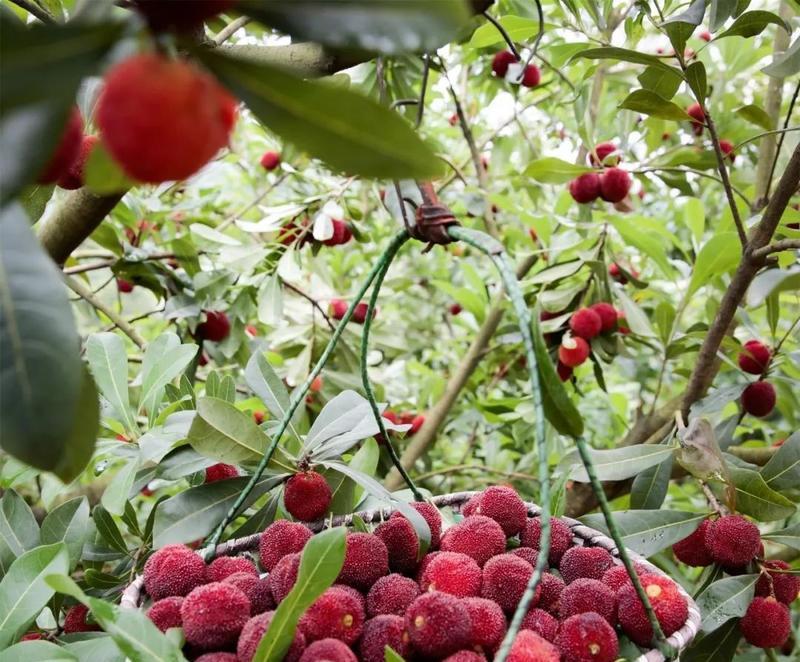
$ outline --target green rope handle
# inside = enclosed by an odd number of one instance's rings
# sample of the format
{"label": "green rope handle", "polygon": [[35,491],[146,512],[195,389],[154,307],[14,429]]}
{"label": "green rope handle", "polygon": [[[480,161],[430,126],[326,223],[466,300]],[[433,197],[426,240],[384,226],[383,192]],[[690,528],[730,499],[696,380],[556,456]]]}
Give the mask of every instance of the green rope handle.
{"label": "green rope handle", "polygon": [[396,235],[370,271],[336,328],[317,362],[300,388],[295,391],[268,448],[246,486],[239,495],[211,536],[204,554],[207,561],[213,556],[214,549],[220,541],[225,529],[236,516],[239,510],[261,477],[273,455],[297,408],[304,400],[314,379],[318,376],[330,357],[339,339],[352,316],[356,307],[378,275],[392,258],[399,248],[408,238],[407,231],[402,231]]}
{"label": "green rope handle", "polygon": [[373,316],[379,293],[392,261],[401,247],[410,237],[408,230],[403,230],[395,238],[384,254],[385,264],[376,277],[368,304],[367,312],[361,339],[361,375],[363,387],[372,410],[374,417],[387,448],[392,463],[412,492],[416,501],[423,501],[424,498],[405,469],[390,439],[379,410],[369,378],[367,361],[369,338]]}
{"label": "green rope handle", "polygon": [[547,566],[550,547],[550,516],[549,473],[545,434],[545,422],[540,381],[531,330],[533,322],[511,263],[501,244],[486,234],[458,226],[452,226],[448,230],[450,236],[454,239],[463,241],[487,255],[495,265],[517,316],[529,369],[531,392],[535,416],[533,440],[538,456],[538,476],[540,485],[541,517],[540,545],[536,565],[505,636],[495,657],[495,662],[504,662],[533,599],[536,589]]}

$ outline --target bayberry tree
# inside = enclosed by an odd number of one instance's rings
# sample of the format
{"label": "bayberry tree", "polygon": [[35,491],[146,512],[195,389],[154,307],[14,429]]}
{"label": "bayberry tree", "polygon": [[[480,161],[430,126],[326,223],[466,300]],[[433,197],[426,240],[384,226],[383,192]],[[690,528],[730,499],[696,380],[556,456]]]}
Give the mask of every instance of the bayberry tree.
{"label": "bayberry tree", "polygon": [[795,658],[800,562],[800,298],[800,148],[797,136],[800,54],[796,3],[702,0],[687,3],[489,0],[122,0],[118,1],[3,0],[0,9],[0,659],[269,661],[447,659],[451,662],[633,659],[734,660]]}

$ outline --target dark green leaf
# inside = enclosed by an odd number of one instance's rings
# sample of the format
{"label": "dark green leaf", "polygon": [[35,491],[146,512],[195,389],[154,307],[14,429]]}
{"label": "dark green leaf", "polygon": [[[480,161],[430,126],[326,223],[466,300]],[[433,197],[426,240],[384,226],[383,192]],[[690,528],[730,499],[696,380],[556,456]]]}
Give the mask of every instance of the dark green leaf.
{"label": "dark green leaf", "polygon": [[103,506],[99,505],[94,508],[92,513],[92,517],[98,532],[103,539],[110,547],[123,554],[127,554],[128,548],[116,523],[110,514]]}
{"label": "dark green leaf", "polygon": [[0,660],[3,662],[54,662],[58,661],[71,662],[78,662],[79,658],[73,653],[48,641],[26,641],[17,644],[3,651]]}
{"label": "dark green leaf", "polygon": [[786,21],[779,16],[769,11],[758,10],[741,14],[730,27],[715,37],[716,40],[731,36],[751,37],[760,34],[768,25],[773,24],[777,25],[784,29],[787,33],[791,33],[791,28]]}
{"label": "dark green leaf", "polygon": [[[661,445],[637,445],[607,450],[588,449],[598,479],[602,481],[622,480],[631,477],[648,468],[662,462],[674,452],[673,448]],[[584,467],[580,464],[575,464],[570,473],[571,478],[579,482],[589,482],[589,478]]]}
{"label": "dark green leaf", "polygon": [[681,655],[682,662],[717,662],[721,660],[733,660],[742,635],[737,621],[732,620],[707,635],[700,635]]}
{"label": "dark green leaf", "polygon": [[636,51],[615,47],[603,47],[601,48],[588,49],[577,54],[571,59],[579,58],[596,59],[610,59],[648,65],[667,70],[677,75],[682,79],[683,77],[679,70],[667,64],[661,59],[653,55],[650,55]]}
{"label": "dark green leaf", "polygon": [[0,577],[4,576],[15,559],[25,552],[37,546],[40,542],[40,535],[39,526],[32,511],[26,502],[15,490],[10,489],[5,491],[0,502]]}
{"label": "dark green leaf", "polygon": [[210,397],[204,397],[197,400],[197,415],[193,421],[187,438],[190,444],[198,453],[228,464],[241,464],[247,462],[257,462],[263,454],[269,441],[250,416],[240,411],[233,405],[221,399]]}
{"label": "dark green leaf", "polygon": [[289,595],[283,600],[274,613],[268,629],[261,641],[252,662],[280,662],[284,657],[292,642],[299,619],[316,599],[335,582],[343,565],[346,547],[346,528],[336,527],[322,532],[312,537],[303,550],[297,579]]}
{"label": "dark green leaf", "polygon": [[464,0],[438,0],[432,3],[425,0],[353,0],[325,3],[314,0],[293,0],[287,3],[265,2],[258,0],[240,0],[236,10],[289,34],[296,39],[319,43],[338,49],[350,49],[391,54],[436,50],[450,41],[469,18],[470,14]]}
{"label": "dark green leaf", "polygon": [[685,48],[686,42],[693,32],[696,27],[702,22],[705,12],[706,6],[706,0],[694,0],[692,3],[685,11],[666,20],[661,26],[666,32],[675,51],[679,53],[683,53]]}
{"label": "dark green leaf", "polygon": [[746,575],[734,577],[728,577],[715,582],[698,596],[696,602],[702,616],[701,628],[703,632],[711,632],[730,619],[743,616],[754,596],[755,584],[759,575]]}
{"label": "dark green leaf", "polygon": [[698,99],[704,99],[707,95],[707,78],[705,66],[701,61],[695,61],[688,66],[685,74],[687,82]]}
{"label": "dark green leaf", "polygon": [[627,109],[647,115],[664,119],[679,121],[689,120],[689,118],[684,109],[652,91],[644,89],[632,91],[619,105],[619,108]]}
{"label": "dark green leaf", "polygon": [[667,100],[671,99],[677,91],[682,81],[681,77],[676,71],[654,66],[648,66],[637,78],[644,89],[651,91]]}
{"label": "dark green leaf", "polygon": [[754,103],[736,108],[735,113],[739,115],[748,121],[768,131],[773,130],[775,126],[773,119],[768,115],[764,109]]}
{"label": "dark green leaf", "polygon": [[782,490],[796,488],[800,483],[800,432],[795,432],[781,445],[776,453],[760,471],[761,475],[769,487],[774,490]]}
{"label": "dark green leaf", "polygon": [[631,509],[655,510],[660,508],[668,491],[673,464],[673,457],[669,456],[666,460],[643,471],[634,478],[630,496]]}
{"label": "dark green leaf", "polygon": [[524,171],[524,175],[542,183],[560,184],[568,181],[588,172],[592,172],[592,168],[571,163],[562,160],[554,157],[547,157],[531,162]]}
{"label": "dark green leaf", "polygon": [[795,524],[795,525],[763,535],[765,539],[800,550],[800,524]]}
{"label": "dark green leaf", "polygon": [[759,521],[767,522],[790,517],[796,511],[796,507],[789,499],[769,487],[760,473],[755,471],[734,467],[730,467],[731,478],[736,488],[736,506],[738,511],[750,516]]}
{"label": "dark green leaf", "polygon": [[736,8],[737,0],[711,0],[711,7],[709,15],[709,24],[712,31],[718,30],[730,16],[734,15]]}
{"label": "dark green leaf", "polygon": [[800,71],[800,37],[798,37],[784,53],[775,56],[772,63],[761,70],[771,77],[780,78],[786,78]]}
{"label": "dark green leaf", "polygon": [[86,497],[76,497],[62,504],[49,513],[42,523],[41,538],[43,544],[50,544],[62,541],[66,544],[70,560],[70,570],[72,570],[80,559],[84,543],[87,535],[89,523],[89,505]]}
{"label": "dark green leaf", "polygon": [[301,80],[273,66],[226,57],[208,49],[196,53],[207,67],[229,88],[246,103],[252,112],[272,131],[324,161],[332,168],[349,174],[377,178],[428,178],[441,174],[443,167],[435,154],[398,114],[355,92],[323,83]]}

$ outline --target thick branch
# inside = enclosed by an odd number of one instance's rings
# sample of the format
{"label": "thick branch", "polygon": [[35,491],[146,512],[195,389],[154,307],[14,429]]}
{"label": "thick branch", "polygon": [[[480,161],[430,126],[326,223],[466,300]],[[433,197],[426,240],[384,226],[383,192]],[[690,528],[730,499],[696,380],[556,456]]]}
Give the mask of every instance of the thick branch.
{"label": "thick branch", "polygon": [[329,75],[372,59],[369,54],[347,56],[328,52],[319,44],[307,42],[286,45],[274,46],[239,44],[224,45],[217,48],[220,53],[242,58],[255,62],[277,66],[285,68],[300,76],[307,77],[319,77]]}
{"label": "thick branch", "polygon": [[762,259],[773,253],[792,250],[800,250],[800,240],[794,239],[786,239],[777,241],[753,252],[753,257],[756,259]]}

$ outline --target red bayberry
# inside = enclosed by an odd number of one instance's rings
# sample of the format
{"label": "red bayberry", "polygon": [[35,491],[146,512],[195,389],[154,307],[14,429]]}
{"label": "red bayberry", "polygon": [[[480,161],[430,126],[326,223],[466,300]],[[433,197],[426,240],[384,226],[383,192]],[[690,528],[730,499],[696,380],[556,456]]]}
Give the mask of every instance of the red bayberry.
{"label": "red bayberry", "polygon": [[619,649],[619,643],[616,633],[611,625],[600,615],[592,612],[588,612],[569,617],[561,625],[556,641],[558,647],[564,659],[576,662],[613,662],[617,657]]}
{"label": "red bayberry", "polygon": [[480,568],[474,559],[465,554],[453,552],[441,552],[427,564],[421,574],[420,585],[422,591],[440,591],[461,598],[478,596],[481,591],[482,576]]}
{"label": "red bayberry", "polygon": [[479,566],[483,566],[490,558],[505,551],[506,545],[506,536],[498,523],[487,517],[480,515],[474,515],[464,519],[464,520],[448,530],[441,540],[440,548],[442,551],[459,552],[471,557],[477,562]]}
{"label": "red bayberry", "polygon": [[405,613],[405,626],[413,646],[420,654],[435,658],[442,658],[463,648],[469,643],[471,625],[468,613],[461,601],[450,595],[439,592],[429,592],[420,596],[411,603]]}
{"label": "red bayberry", "polygon": [[488,488],[482,493],[479,505],[475,511],[475,514],[489,517],[499,523],[507,537],[514,536],[524,528],[527,522],[527,507],[514,489],[504,486],[493,486]]}
{"label": "red bayberry", "polygon": [[588,612],[597,612],[613,625],[615,621],[615,594],[607,585],[596,579],[578,578],[565,587],[561,594],[560,611],[560,618],[565,619],[576,614]]}
{"label": "red bayberry", "polygon": [[338,639],[349,645],[355,644],[361,634],[365,618],[364,610],[361,601],[357,599],[344,588],[333,586],[325,591],[309,608],[302,617],[299,623],[300,628],[308,642],[329,638]]}
{"label": "red bayberry", "polygon": [[154,602],[147,611],[147,616],[162,632],[166,632],[169,628],[182,627],[182,621],[180,612],[180,608],[184,598],[177,596],[173,596]]}
{"label": "red bayberry", "polygon": [[230,556],[221,556],[214,559],[207,567],[207,578],[209,582],[220,582],[232,574],[244,572],[253,575],[257,577],[259,573],[254,564],[248,559],[244,557]]}
{"label": "red bayberry", "polygon": [[269,582],[267,577],[261,578],[257,573],[253,574],[248,571],[243,572],[236,572],[224,578],[223,583],[232,584],[241,590],[248,598],[251,604],[251,615],[256,615],[272,609],[275,605],[270,587]]}
{"label": "red bayberry", "polygon": [[230,330],[230,322],[226,314],[220,311],[207,311],[205,321],[199,324],[197,328],[197,337],[214,342],[220,342],[229,336]]}
{"label": "red bayberry", "polygon": [[96,623],[87,622],[87,618],[89,611],[86,606],[80,604],[72,607],[67,611],[64,621],[63,630],[65,634],[84,632],[98,631],[102,628]]}
{"label": "red bayberry", "polygon": [[320,242],[327,246],[334,246],[348,243],[352,238],[352,232],[349,226],[345,221],[334,219],[332,220],[333,232],[331,237]]}
{"label": "red bayberry", "polygon": [[789,605],[797,598],[800,591],[800,577],[790,573],[792,567],[787,563],[780,560],[764,561],[762,572],[756,584],[755,595],[765,597],[772,595],[780,602]]}
{"label": "red bayberry", "polygon": [[559,651],[555,646],[539,635],[531,630],[526,629],[519,631],[513,642],[507,658],[508,662],[559,662],[560,658]]}
{"label": "red bayberry", "polygon": [[[570,318],[569,325],[574,335],[586,340],[590,340],[599,334],[603,328],[603,320],[596,310],[589,308],[580,308]],[[616,323],[616,312],[614,315]]]}
{"label": "red bayberry", "polygon": [[216,582],[197,587],[188,594],[181,605],[181,615],[186,642],[203,650],[226,648],[236,642],[242,629],[250,618],[251,605],[249,600],[243,592],[231,584]]}
{"label": "red bayberry", "polygon": [[66,174],[77,158],[81,149],[83,137],[83,121],[77,106],[73,106],[63,130],[58,144],[55,148],[47,164],[43,169],[37,181],[41,184],[49,184],[54,183],[61,177]]}
{"label": "red bayberry", "polygon": [[741,396],[741,401],[744,411],[752,415],[759,417],[767,416],[774,409],[776,402],[776,393],[772,384],[765,381],[757,381],[747,386],[744,390]]}
{"label": "red bayberry", "polygon": [[461,305],[457,303],[454,303],[450,305],[448,309],[451,315],[457,315],[461,313],[463,309]]}
{"label": "red bayberry", "polygon": [[[607,157],[617,151],[616,146],[610,142],[604,142],[596,145],[594,150],[588,156],[590,164],[596,166],[604,165]],[[617,165],[621,160],[621,156],[618,155],[610,161],[610,165]]]}
{"label": "red bayberry", "polygon": [[[664,633],[668,637],[681,628],[688,618],[688,604],[675,582],[665,577],[657,575],[644,575],[640,577],[642,585],[649,599],[659,623]],[[636,643],[642,646],[649,644],[653,637],[653,631],[644,608],[632,584],[621,587],[617,594],[618,618],[624,632]]]}
{"label": "red bayberry", "polygon": [[483,598],[473,597],[464,599],[462,603],[467,610],[471,624],[471,632],[470,645],[477,650],[481,650],[488,655],[494,654],[500,645],[507,629],[507,624],[505,616],[499,605],[493,601]]}
{"label": "red bayberry", "polygon": [[88,135],[83,137],[78,154],[73,162],[62,175],[58,178],[57,183],[59,187],[68,190],[74,190],[80,188],[84,185],[84,178],[85,168],[93,148],[99,141],[98,136]]}
{"label": "red bayberry", "polygon": [[720,149],[724,155],[728,158],[732,164],[735,160],[736,155],[733,151],[734,147],[733,143],[726,139],[721,139],[719,142]]}
{"label": "red bayberry", "polygon": [[551,643],[555,641],[559,623],[557,619],[548,612],[538,608],[533,608],[527,613],[522,622],[521,629],[530,630],[534,632]]}
{"label": "red bayberry", "polygon": [[601,332],[607,332],[613,330],[617,325],[617,311],[611,303],[603,302],[599,302],[592,305],[589,309],[595,312],[601,318]]}
{"label": "red bayberry", "polygon": [[574,200],[581,204],[588,204],[600,197],[601,190],[600,185],[600,178],[597,173],[589,172],[581,175],[569,183],[569,191]]}
{"label": "red bayberry", "polygon": [[134,288],[134,284],[127,280],[121,278],[117,278],[116,281],[117,287],[120,293],[128,293],[132,292]]}
{"label": "red bayberry", "polygon": [[[250,618],[242,629],[236,648],[239,662],[251,662],[261,641],[268,629],[275,612],[270,611]],[[291,644],[282,662],[298,662],[306,647],[305,637],[301,631],[297,629]]]}
{"label": "red bayberry", "polygon": [[711,521],[706,519],[699,526],[692,534],[673,545],[672,549],[676,558],[687,565],[697,567],[702,567],[710,565],[714,562],[711,553],[706,544],[707,529],[711,525]]}
{"label": "red bayberry", "polygon": [[714,562],[728,568],[734,568],[744,566],[755,558],[759,551],[761,542],[759,528],[753,523],[739,515],[728,515],[720,518],[709,525],[705,532],[705,543]]}
{"label": "red bayberry", "polygon": [[739,625],[743,636],[748,643],[761,648],[776,648],[782,646],[787,640],[791,632],[791,617],[787,606],[770,597],[756,597],[749,606],[745,614],[740,621]]}
{"label": "red bayberry", "polygon": [[771,349],[759,340],[750,340],[745,343],[738,357],[738,364],[741,369],[747,373],[759,375],[765,371],[770,361],[772,354]]}
{"label": "red bayberry", "polygon": [[183,545],[174,544],[163,547],[150,556],[145,564],[143,572],[144,585],[148,594],[152,599],[157,600],[172,596],[185,596],[196,587],[206,582],[206,566],[201,557]]}
{"label": "red bayberry", "polygon": [[[526,589],[529,580],[533,572],[533,567],[525,560],[512,554],[500,554],[489,559],[484,566],[481,593],[482,597],[493,600],[508,614],[513,614]],[[540,590],[538,585],[531,606],[536,604]]]}
{"label": "red bayberry", "polygon": [[[426,502],[414,502],[409,505],[421,515],[428,525],[431,534],[430,549],[435,549],[439,547],[442,525],[441,515],[435,506]],[[390,518],[405,517],[401,512],[394,512]],[[391,412],[386,412],[382,415],[388,419]],[[391,422],[397,422],[397,419]]]}
{"label": "red bayberry", "polygon": [[261,535],[259,543],[259,558],[261,566],[270,573],[280,560],[290,554],[301,552],[312,535],[311,531],[304,525],[286,520],[280,520],[270,525]]}
{"label": "red bayberry", "polygon": [[[366,320],[368,309],[368,304],[365,302],[360,302],[355,306],[352,317],[352,321],[358,324],[363,324]],[[374,308],[372,317],[374,318],[377,313],[377,309]]]}
{"label": "red bayberry", "polygon": [[408,659],[410,651],[410,639],[405,627],[405,621],[402,616],[388,615],[381,615],[371,619],[365,623],[359,647],[360,656],[363,662],[385,662],[385,650],[387,646],[404,659]]}
{"label": "red bayberry", "polygon": [[389,574],[388,550],[383,542],[375,535],[364,533],[347,533],[345,560],[337,581],[362,591],[367,591],[380,577]]}
{"label": "red bayberry", "polygon": [[416,569],[419,546],[419,541],[414,527],[406,518],[391,518],[376,527],[374,534],[384,542],[389,553],[389,564],[391,569],[396,572],[409,573]]}
{"label": "red bayberry", "polygon": [[332,492],[324,477],[316,471],[307,471],[293,475],[286,483],[284,493],[284,503],[287,510],[294,518],[308,522],[318,520],[327,513],[332,497]]}
{"label": "red bayberry", "polygon": [[572,547],[565,552],[559,564],[559,568],[564,581],[568,584],[580,578],[601,579],[606,570],[613,565],[613,559],[608,551],[599,547]]}
{"label": "red bayberry", "polygon": [[366,609],[369,617],[385,614],[403,615],[407,607],[420,593],[419,585],[412,579],[395,573],[379,578],[369,590],[366,600]]}
{"label": "red bayberry", "polygon": [[334,319],[339,320],[343,319],[348,309],[348,305],[346,301],[339,299],[332,299],[329,305],[329,311],[331,315]]}
{"label": "red bayberry", "polygon": [[276,169],[279,165],[281,161],[281,157],[279,153],[274,151],[266,151],[262,156],[260,160],[260,164],[265,170],[270,171]]}
{"label": "red bayberry", "polygon": [[600,194],[604,201],[615,203],[622,201],[629,193],[632,183],[631,176],[625,171],[619,168],[611,167],[606,169],[600,177]]}
{"label": "red bayberry", "polygon": [[525,69],[520,82],[521,85],[528,88],[532,88],[538,86],[540,82],[541,76],[539,68],[536,65],[528,64]]}
{"label": "red bayberry", "polygon": [[703,40],[704,41],[709,42],[712,40],[712,36],[710,32],[708,30],[704,30],[699,34],[699,38]]}
{"label": "red bayberry", "polygon": [[221,480],[237,477],[239,476],[238,470],[232,465],[223,463],[219,463],[206,468],[205,473],[205,483],[212,483]]}
{"label": "red bayberry", "polygon": [[357,658],[350,648],[342,641],[334,638],[326,638],[311,643],[300,658],[300,662],[357,662]]}
{"label": "red bayberry", "polygon": [[691,126],[695,135],[701,135],[704,129],[705,117],[704,111],[699,103],[693,103],[685,110],[691,119]]}
{"label": "red bayberry", "polygon": [[572,378],[573,374],[573,368],[567,366],[560,361],[558,361],[556,367],[556,371],[560,380],[563,382],[565,382]]}
{"label": "red bayberry", "polygon": [[509,65],[517,61],[516,55],[509,51],[500,51],[494,55],[492,62],[492,70],[495,76],[499,78],[504,78],[508,72]]}
{"label": "red bayberry", "polygon": [[[615,565],[605,571],[601,579],[602,583],[607,586],[615,593],[624,586],[632,584],[626,568],[622,565]],[[634,567],[636,574],[640,577],[645,574],[649,574],[646,568],[640,563],[635,563]]]}
{"label": "red bayberry", "polygon": [[558,357],[560,362],[566,366],[572,368],[582,364],[589,357],[590,351],[590,345],[582,338],[577,336],[565,335],[558,350]]}

